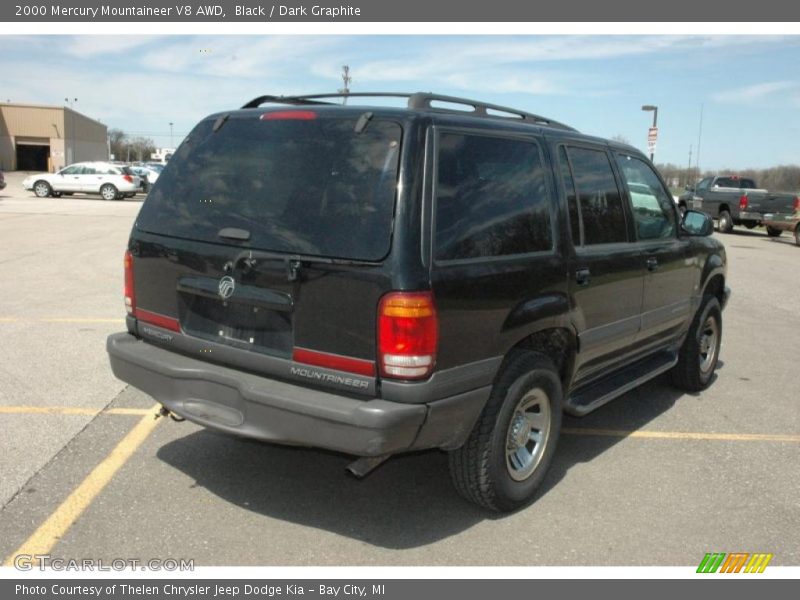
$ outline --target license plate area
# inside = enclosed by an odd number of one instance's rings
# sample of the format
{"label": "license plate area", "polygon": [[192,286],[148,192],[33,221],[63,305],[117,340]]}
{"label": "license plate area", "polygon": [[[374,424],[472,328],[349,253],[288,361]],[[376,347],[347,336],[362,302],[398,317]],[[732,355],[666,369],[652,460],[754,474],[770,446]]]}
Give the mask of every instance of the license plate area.
{"label": "license plate area", "polygon": [[293,346],[292,312],[288,310],[277,310],[254,304],[221,299],[180,292],[179,311],[183,330],[190,335],[218,343],[290,358]]}

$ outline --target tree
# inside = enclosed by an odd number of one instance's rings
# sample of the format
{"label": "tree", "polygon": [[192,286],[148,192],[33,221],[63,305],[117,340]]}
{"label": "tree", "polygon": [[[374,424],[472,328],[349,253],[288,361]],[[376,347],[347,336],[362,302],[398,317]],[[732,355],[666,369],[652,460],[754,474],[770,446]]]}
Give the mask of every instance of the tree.
{"label": "tree", "polygon": [[131,158],[135,157],[139,161],[146,161],[150,159],[151,155],[155,150],[155,144],[152,139],[143,137],[136,137],[130,140],[129,145],[131,152]]}
{"label": "tree", "polygon": [[623,144],[630,145],[631,145],[630,141],[624,136],[622,134],[619,134],[615,135],[611,138],[612,140]]}
{"label": "tree", "polygon": [[120,129],[116,128],[108,129],[108,136],[109,140],[110,152],[115,158],[117,160],[124,160],[127,152],[127,134]]}

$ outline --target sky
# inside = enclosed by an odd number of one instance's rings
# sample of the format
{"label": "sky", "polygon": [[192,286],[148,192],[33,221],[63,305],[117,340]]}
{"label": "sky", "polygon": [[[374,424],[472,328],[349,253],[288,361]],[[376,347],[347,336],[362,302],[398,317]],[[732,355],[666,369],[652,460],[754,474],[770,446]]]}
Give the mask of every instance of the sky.
{"label": "sky", "polygon": [[261,94],[285,95],[332,92],[342,87],[341,66],[350,65],[351,91],[436,92],[510,106],[567,123],[585,133],[606,137],[620,136],[645,152],[653,113],[641,111],[641,105],[658,105],[659,138],[655,160],[687,166],[691,147],[692,165],[696,165],[699,140],[702,170],[769,167],[800,162],[800,36],[696,36],[682,35],[510,36],[380,35],[202,36],[0,35],[0,101],[60,105],[69,97],[74,109],[111,127],[152,138],[159,148],[178,142],[203,116],[236,107]]}

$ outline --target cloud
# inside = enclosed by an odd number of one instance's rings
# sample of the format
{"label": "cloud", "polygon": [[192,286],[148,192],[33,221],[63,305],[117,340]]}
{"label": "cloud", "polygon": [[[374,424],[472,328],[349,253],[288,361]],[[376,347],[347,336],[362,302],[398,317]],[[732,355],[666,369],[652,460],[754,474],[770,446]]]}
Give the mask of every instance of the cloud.
{"label": "cloud", "polygon": [[[158,36],[142,36],[124,35],[116,36],[94,35],[83,35],[66,38],[66,42],[59,44],[60,50],[71,56],[85,58],[91,58],[106,55],[115,55],[123,52],[127,52],[149,43],[158,38]],[[57,43],[58,37],[53,37],[52,42]]]}
{"label": "cloud", "polygon": [[800,83],[792,81],[775,81],[755,84],[737,88],[720,91],[712,95],[712,100],[722,103],[728,103],[749,104],[763,101],[769,99],[776,94],[781,94],[781,99],[788,97],[797,97],[797,93],[791,94],[792,91],[796,92],[800,91]]}

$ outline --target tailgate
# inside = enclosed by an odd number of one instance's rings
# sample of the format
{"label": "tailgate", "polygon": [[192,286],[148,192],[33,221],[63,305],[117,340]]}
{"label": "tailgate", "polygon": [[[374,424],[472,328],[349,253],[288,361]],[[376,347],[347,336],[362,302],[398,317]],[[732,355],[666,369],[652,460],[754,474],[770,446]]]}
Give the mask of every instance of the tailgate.
{"label": "tailgate", "polygon": [[[137,232],[133,243],[136,316],[139,320],[138,333],[149,341],[213,362],[284,378],[303,380],[324,387],[334,387],[362,394],[374,390],[376,347],[376,308],[389,283],[380,265],[355,264],[351,265],[319,264],[275,258],[241,260],[242,252],[237,248],[186,240],[160,238],[151,234]],[[330,371],[358,372],[360,378],[348,381],[325,375]],[[291,368],[299,364],[322,368]]]}
{"label": "tailgate", "polygon": [[[164,316],[176,325],[184,350],[194,344],[200,357],[252,370],[254,355],[264,356],[259,368],[269,373],[277,364],[279,375],[305,378],[320,386],[349,384],[326,376],[326,370],[355,373],[374,382],[376,351],[376,310],[381,295],[392,288],[384,262],[390,251],[402,129],[398,122],[376,117],[357,127],[361,113],[341,114],[320,110],[242,111],[225,118],[201,122],[178,149],[145,202],[136,223],[131,241],[137,310]],[[315,365],[315,369],[285,369],[297,363]]]}

